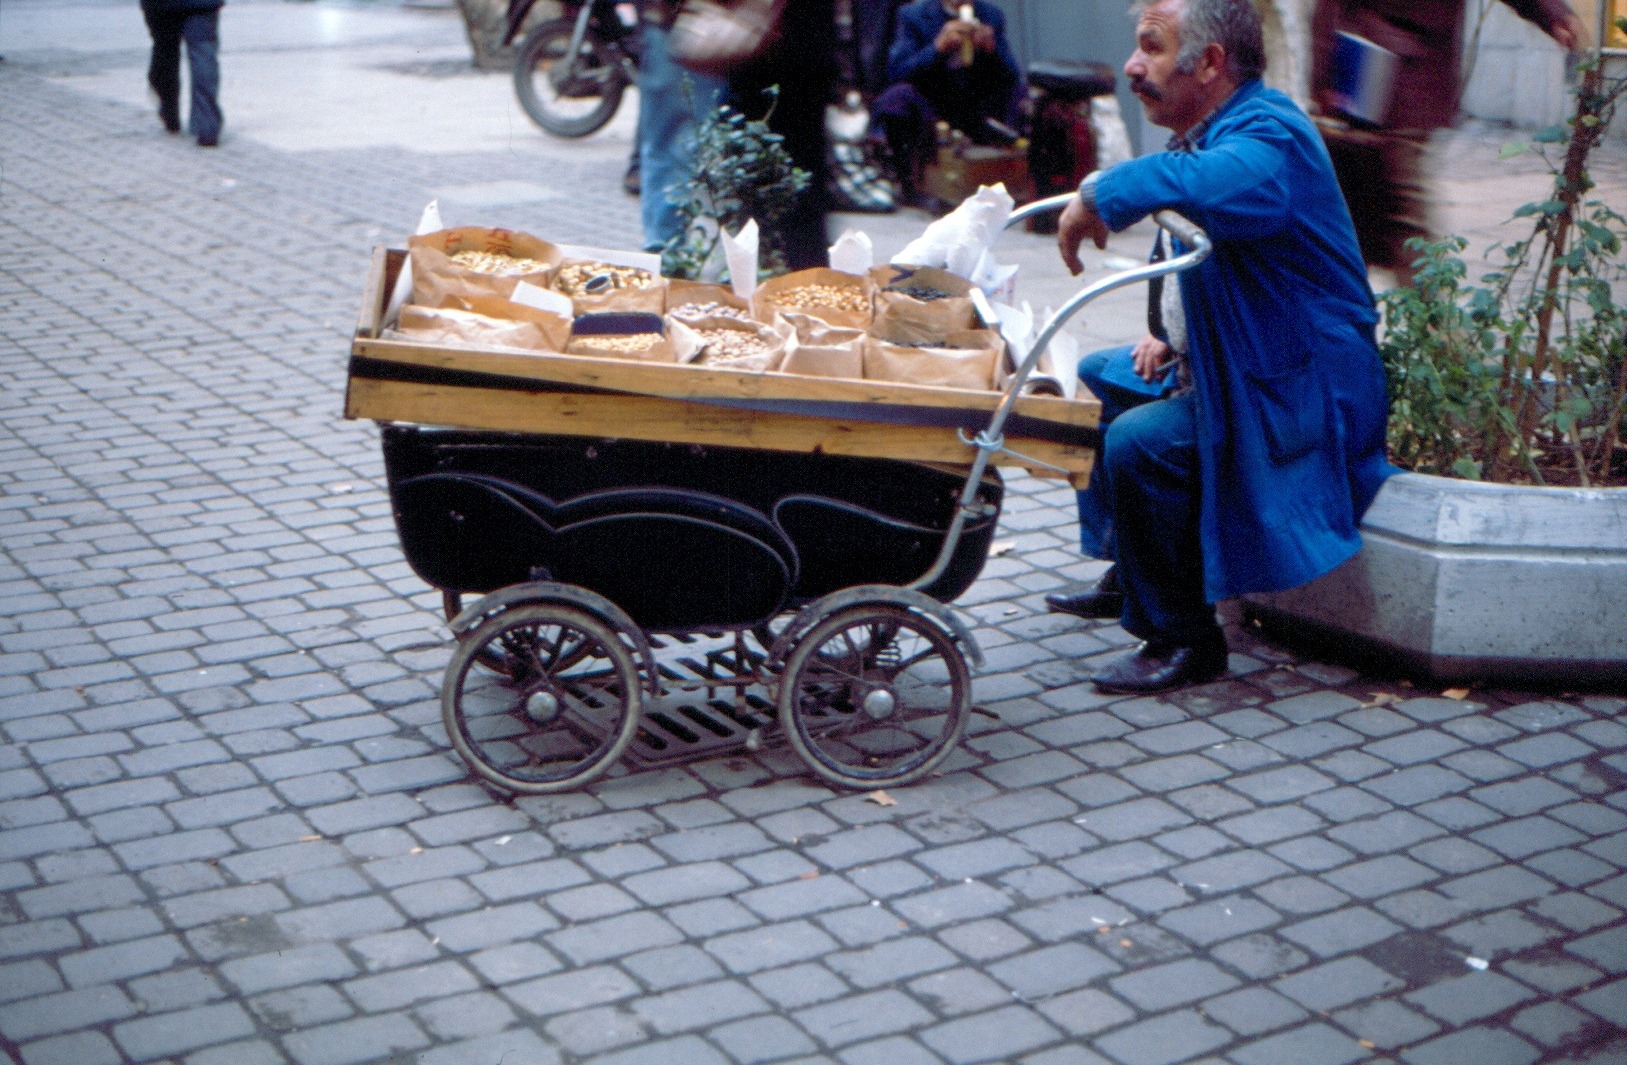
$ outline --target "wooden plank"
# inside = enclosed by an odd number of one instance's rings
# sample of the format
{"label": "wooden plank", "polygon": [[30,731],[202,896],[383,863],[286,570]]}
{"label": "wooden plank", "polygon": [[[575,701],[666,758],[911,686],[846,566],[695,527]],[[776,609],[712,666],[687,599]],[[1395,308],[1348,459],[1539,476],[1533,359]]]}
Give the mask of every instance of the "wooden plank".
{"label": "wooden plank", "polygon": [[[966,466],[975,458],[975,449],[961,442],[952,429],[872,423],[713,406],[656,396],[614,396],[568,393],[533,393],[354,378],[350,383],[345,412],[347,417],[507,431],[646,440],[927,461]],[[1087,482],[1094,452],[1088,446],[1025,439],[1008,443],[1030,457],[1068,470],[1068,479],[1077,485]],[[1020,459],[997,453],[996,463],[1021,466]],[[1037,475],[1056,477],[1056,471],[1030,466]]]}
{"label": "wooden plank", "polygon": [[[499,374],[504,376],[671,398],[794,400],[870,403],[994,412],[1003,393],[879,381],[813,377],[572,355],[516,354],[358,337],[351,348],[355,355],[411,366]],[[1096,401],[1024,395],[1014,407],[1017,414],[1074,428],[1094,428],[1098,425],[1100,408]]]}
{"label": "wooden plank", "polygon": [[382,247],[375,247],[364,289],[360,315],[356,332],[357,337],[377,338],[381,332],[381,321],[388,295],[387,285],[393,284],[394,272],[387,269],[390,252]]}

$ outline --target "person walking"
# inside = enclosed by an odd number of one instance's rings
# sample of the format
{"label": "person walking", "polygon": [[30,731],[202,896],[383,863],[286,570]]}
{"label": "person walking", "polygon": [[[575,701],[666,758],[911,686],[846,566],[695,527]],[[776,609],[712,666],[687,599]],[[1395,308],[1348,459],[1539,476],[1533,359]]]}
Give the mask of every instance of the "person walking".
{"label": "person walking", "polygon": [[141,0],[141,8],[153,44],[147,78],[159,101],[159,116],[167,132],[180,134],[180,63],[182,43],[186,50],[190,98],[187,128],[201,147],[216,147],[224,121],[218,100],[220,82],[218,21],[223,0]]}
{"label": "person walking", "polygon": [[[1409,238],[1432,238],[1429,160],[1432,133],[1453,124],[1458,117],[1462,25],[1466,0],[1317,0],[1312,16],[1312,94],[1336,172],[1351,210],[1367,263],[1391,271],[1400,285],[1410,284],[1417,252],[1405,246]],[[1388,51],[1396,64],[1384,112],[1361,121],[1345,115],[1336,87],[1340,82],[1338,36],[1352,35]],[[1514,12],[1536,25],[1567,50],[1575,50],[1587,40],[1586,28],[1564,0],[1503,0]]]}

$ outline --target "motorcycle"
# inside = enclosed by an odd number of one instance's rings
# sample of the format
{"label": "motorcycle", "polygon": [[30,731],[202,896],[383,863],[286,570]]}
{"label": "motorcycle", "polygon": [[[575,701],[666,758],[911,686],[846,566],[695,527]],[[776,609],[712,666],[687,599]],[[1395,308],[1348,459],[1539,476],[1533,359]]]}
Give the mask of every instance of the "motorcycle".
{"label": "motorcycle", "polygon": [[[524,36],[515,52],[514,81],[519,102],[530,118],[546,132],[564,138],[580,138],[599,130],[615,116],[626,88],[636,81],[639,32],[638,16],[633,4],[624,0],[565,0],[563,17],[542,22]],[[510,0],[504,45],[512,43],[537,0]]]}

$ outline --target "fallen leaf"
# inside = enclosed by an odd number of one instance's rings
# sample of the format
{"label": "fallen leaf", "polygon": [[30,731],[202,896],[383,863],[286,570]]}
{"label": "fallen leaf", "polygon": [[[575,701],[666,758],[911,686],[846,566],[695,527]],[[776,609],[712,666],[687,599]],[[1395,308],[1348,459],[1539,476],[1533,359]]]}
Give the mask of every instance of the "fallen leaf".
{"label": "fallen leaf", "polygon": [[1370,707],[1378,707],[1401,701],[1402,697],[1396,694],[1387,692],[1375,692],[1368,701],[1362,704],[1363,708]]}
{"label": "fallen leaf", "polygon": [[989,558],[999,557],[1015,548],[1017,542],[1013,540],[1003,540],[991,543],[988,553]]}
{"label": "fallen leaf", "polygon": [[414,855],[423,853],[424,848],[420,847],[414,847],[408,853]]}
{"label": "fallen leaf", "polygon": [[321,835],[308,835],[300,838],[300,842],[308,842],[321,841],[324,837]]}
{"label": "fallen leaf", "polygon": [[809,880],[817,878],[821,875],[819,871],[813,870],[804,873],[800,875],[799,879],[804,880]]}
{"label": "fallen leaf", "polygon": [[1470,693],[1470,688],[1452,688],[1441,692],[1444,697],[1455,700],[1464,700]]}
{"label": "fallen leaf", "polygon": [[1357,1039],[1357,1043],[1365,1049],[1375,1049],[1377,1044],[1372,1041],[1367,1039]]}
{"label": "fallen leaf", "polygon": [[866,799],[880,806],[889,807],[897,805],[897,801],[889,795],[883,790],[877,790],[866,795]]}
{"label": "fallen leaf", "polygon": [[1119,942],[1120,947],[1126,949],[1133,947],[1133,941],[1129,939],[1121,939]]}

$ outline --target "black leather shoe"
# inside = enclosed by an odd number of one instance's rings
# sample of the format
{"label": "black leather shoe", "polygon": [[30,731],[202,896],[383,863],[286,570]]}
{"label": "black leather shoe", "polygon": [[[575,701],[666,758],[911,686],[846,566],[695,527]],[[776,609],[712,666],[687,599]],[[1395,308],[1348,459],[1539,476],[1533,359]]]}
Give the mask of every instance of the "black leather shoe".
{"label": "black leather shoe", "polygon": [[1227,650],[1224,637],[1217,634],[1213,640],[1207,640],[1198,646],[1179,646],[1146,642],[1138,649],[1114,660],[1101,672],[1091,678],[1099,690],[1112,693],[1149,694],[1212,681],[1224,675],[1228,668]]}
{"label": "black leather shoe", "polygon": [[1116,567],[1110,567],[1091,589],[1071,595],[1046,595],[1045,600],[1049,610],[1089,619],[1118,619],[1122,614],[1124,595],[1116,575]]}

